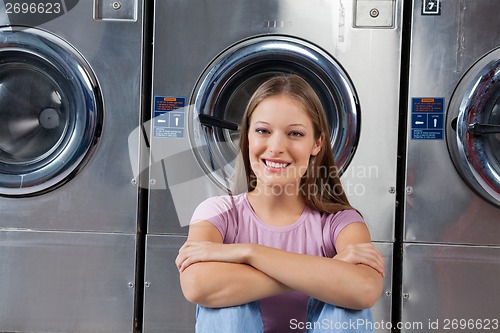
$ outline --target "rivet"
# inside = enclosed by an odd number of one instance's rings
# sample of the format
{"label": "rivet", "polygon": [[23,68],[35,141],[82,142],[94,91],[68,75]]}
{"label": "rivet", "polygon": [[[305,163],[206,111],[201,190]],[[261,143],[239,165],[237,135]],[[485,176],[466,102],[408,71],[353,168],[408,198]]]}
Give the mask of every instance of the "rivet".
{"label": "rivet", "polygon": [[380,14],[378,9],[374,8],[370,10],[370,16],[373,18],[375,18],[379,16],[379,14]]}

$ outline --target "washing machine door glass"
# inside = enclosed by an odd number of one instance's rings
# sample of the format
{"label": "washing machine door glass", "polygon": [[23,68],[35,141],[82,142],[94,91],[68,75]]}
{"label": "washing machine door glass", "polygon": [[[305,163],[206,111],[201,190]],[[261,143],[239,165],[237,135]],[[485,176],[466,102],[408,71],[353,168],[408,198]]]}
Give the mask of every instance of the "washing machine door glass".
{"label": "washing machine door glass", "polygon": [[460,82],[451,99],[447,119],[447,140],[450,154],[457,169],[465,181],[480,195],[491,203],[500,207],[500,49],[497,49],[478,61],[466,74]]}
{"label": "washing machine door glass", "polygon": [[102,103],[96,81],[89,67],[80,55],[70,46],[58,38],[41,30],[31,29],[19,29],[11,27],[0,30],[0,194],[7,196],[26,196],[43,193],[68,181],[87,161],[96,144],[102,125]]}
{"label": "washing machine door glass", "polygon": [[282,73],[292,73],[303,77],[315,90],[323,105],[330,127],[331,145],[337,166],[341,172],[346,169],[355,151],[359,137],[360,111],[357,95],[347,75],[338,63],[325,51],[305,41],[285,36],[273,36],[255,37],[233,45],[223,52],[209,65],[201,76],[191,97],[190,117],[188,117],[188,126],[191,143],[196,147],[194,152],[200,164],[208,176],[223,189],[230,188],[234,185],[229,180],[234,173],[234,164],[238,153],[239,131],[225,128],[203,126],[198,119],[199,114],[217,118],[239,125],[250,98],[259,85],[272,76]]}

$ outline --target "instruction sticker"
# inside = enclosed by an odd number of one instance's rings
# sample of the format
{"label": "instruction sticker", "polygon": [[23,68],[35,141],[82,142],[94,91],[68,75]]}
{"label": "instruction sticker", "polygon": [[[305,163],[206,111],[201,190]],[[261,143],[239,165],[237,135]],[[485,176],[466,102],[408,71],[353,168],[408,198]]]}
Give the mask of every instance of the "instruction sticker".
{"label": "instruction sticker", "polygon": [[444,140],[444,98],[412,98],[411,127],[411,139],[416,140]]}
{"label": "instruction sticker", "polygon": [[441,15],[441,0],[422,0],[422,15]]}
{"label": "instruction sticker", "polygon": [[153,136],[157,138],[183,138],[185,130],[185,113],[186,97],[177,97],[155,96],[154,101],[154,113]]}

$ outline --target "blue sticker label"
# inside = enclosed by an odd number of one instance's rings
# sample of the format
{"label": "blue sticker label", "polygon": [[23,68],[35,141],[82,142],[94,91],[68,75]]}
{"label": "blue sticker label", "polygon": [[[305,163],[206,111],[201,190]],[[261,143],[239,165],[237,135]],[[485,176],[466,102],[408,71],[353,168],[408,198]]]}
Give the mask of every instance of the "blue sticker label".
{"label": "blue sticker label", "polygon": [[412,98],[411,127],[411,139],[416,140],[444,140],[444,98]]}
{"label": "blue sticker label", "polygon": [[186,97],[177,97],[155,96],[154,101],[154,113],[153,136],[157,138],[183,138],[185,130],[185,113]]}

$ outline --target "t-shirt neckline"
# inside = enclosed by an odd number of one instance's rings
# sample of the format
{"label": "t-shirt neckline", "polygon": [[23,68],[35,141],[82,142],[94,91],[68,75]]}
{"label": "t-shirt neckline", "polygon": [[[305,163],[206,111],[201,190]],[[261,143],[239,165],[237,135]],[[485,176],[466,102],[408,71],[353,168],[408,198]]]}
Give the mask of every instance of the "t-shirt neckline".
{"label": "t-shirt neckline", "polygon": [[257,215],[248,199],[248,193],[245,193],[244,198],[244,203],[247,207],[258,224],[263,227],[275,231],[279,231],[283,232],[288,231],[295,228],[299,226],[304,222],[306,218],[306,214],[309,212],[310,208],[306,203],[304,209],[299,217],[296,221],[289,225],[285,226],[276,226],[270,225],[266,223]]}

